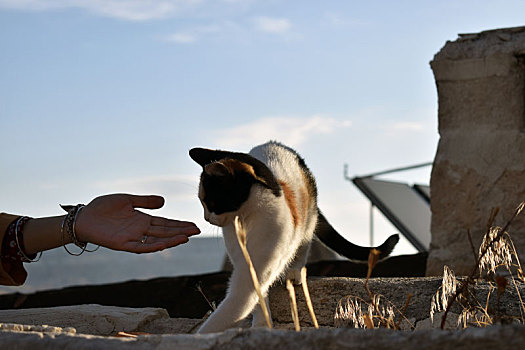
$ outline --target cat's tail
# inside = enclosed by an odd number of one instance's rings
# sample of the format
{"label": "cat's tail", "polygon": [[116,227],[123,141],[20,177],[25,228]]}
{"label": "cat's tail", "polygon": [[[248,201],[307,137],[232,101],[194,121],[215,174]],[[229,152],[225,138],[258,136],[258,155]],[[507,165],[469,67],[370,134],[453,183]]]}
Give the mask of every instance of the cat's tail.
{"label": "cat's tail", "polygon": [[[353,244],[340,235],[328,222],[319,209],[318,212],[318,221],[315,232],[316,236],[327,246],[339,254],[351,260],[367,261],[370,251],[373,247],[364,247]],[[380,251],[380,259],[387,257],[392,251],[399,240],[399,234],[393,234],[384,243],[374,248]]]}

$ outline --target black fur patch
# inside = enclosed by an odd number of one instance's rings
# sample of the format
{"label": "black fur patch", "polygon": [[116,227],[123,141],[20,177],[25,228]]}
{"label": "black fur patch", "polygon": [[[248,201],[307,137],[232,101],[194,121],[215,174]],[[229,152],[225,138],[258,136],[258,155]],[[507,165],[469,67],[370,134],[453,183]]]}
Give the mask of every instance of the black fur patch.
{"label": "black fur patch", "polygon": [[232,212],[238,210],[244,202],[248,199],[251,187],[256,182],[254,178],[247,173],[236,172],[235,174],[230,174],[222,176],[210,175],[204,171],[201,176],[201,181],[204,192],[204,196],[203,200],[209,211],[218,215],[228,212]]}
{"label": "black fur patch", "polygon": [[225,159],[234,159],[243,162],[252,166],[257,177],[263,179],[266,186],[271,189],[275,196],[281,196],[281,188],[275,177],[269,168],[263,163],[257,159],[245,153],[233,152],[200,148],[194,148],[189,151],[190,157],[196,162],[204,168],[206,165]]}

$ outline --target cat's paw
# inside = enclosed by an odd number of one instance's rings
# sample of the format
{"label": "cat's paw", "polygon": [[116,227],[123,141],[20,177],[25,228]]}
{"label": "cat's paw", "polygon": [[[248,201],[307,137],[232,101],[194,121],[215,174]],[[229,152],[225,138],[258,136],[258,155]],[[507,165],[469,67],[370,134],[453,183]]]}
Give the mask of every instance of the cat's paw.
{"label": "cat's paw", "polygon": [[[260,305],[257,305],[254,309],[252,313],[253,318],[252,319],[252,327],[268,327],[268,324],[266,318],[262,309]],[[270,324],[270,328],[272,328],[273,324],[271,315],[271,311],[269,305],[269,300],[266,296],[265,301],[267,308],[269,319]]]}
{"label": "cat's paw", "polygon": [[[263,327],[268,328],[268,324],[263,314],[261,313],[262,314],[257,316],[257,318],[254,314],[254,317],[252,321],[252,328]],[[273,329],[273,322],[270,317],[270,325]]]}

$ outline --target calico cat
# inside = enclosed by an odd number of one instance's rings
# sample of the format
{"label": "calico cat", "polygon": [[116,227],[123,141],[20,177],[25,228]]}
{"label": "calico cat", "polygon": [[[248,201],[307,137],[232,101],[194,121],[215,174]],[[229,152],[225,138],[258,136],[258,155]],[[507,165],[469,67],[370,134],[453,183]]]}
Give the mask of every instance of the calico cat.
{"label": "calico cat", "polygon": [[[252,326],[264,326],[265,321],[261,308],[257,307],[258,299],[247,265],[237,241],[233,225],[234,216],[239,216],[247,233],[247,246],[261,286],[262,293],[266,296],[271,285],[285,274],[296,283],[300,282],[300,269],[305,266],[310,244],[314,234],[325,244],[340,254],[352,260],[367,260],[371,248],[354,245],[338,234],[317,208],[317,191],[315,179],[302,158],[290,148],[274,141],[253,148],[249,154],[199,148],[190,149],[189,154],[203,169],[200,179],[199,198],[203,206],[205,219],[212,224],[222,227],[226,249],[234,268],[230,280],[226,298],[199,329],[199,333],[219,332],[231,327],[253,312]],[[381,251],[380,259],[388,256],[399,240],[399,235],[392,235],[377,249]]]}

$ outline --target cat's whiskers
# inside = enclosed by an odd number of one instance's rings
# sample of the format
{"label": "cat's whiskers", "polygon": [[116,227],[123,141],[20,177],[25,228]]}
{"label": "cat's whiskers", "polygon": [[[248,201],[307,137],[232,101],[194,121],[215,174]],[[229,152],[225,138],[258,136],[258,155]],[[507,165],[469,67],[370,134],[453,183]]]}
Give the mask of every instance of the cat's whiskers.
{"label": "cat's whiskers", "polygon": [[198,224],[199,228],[200,227],[202,234],[212,236],[215,238],[220,238],[222,237],[221,228],[217,226],[210,224],[207,222],[203,220],[201,225],[200,221]]}

